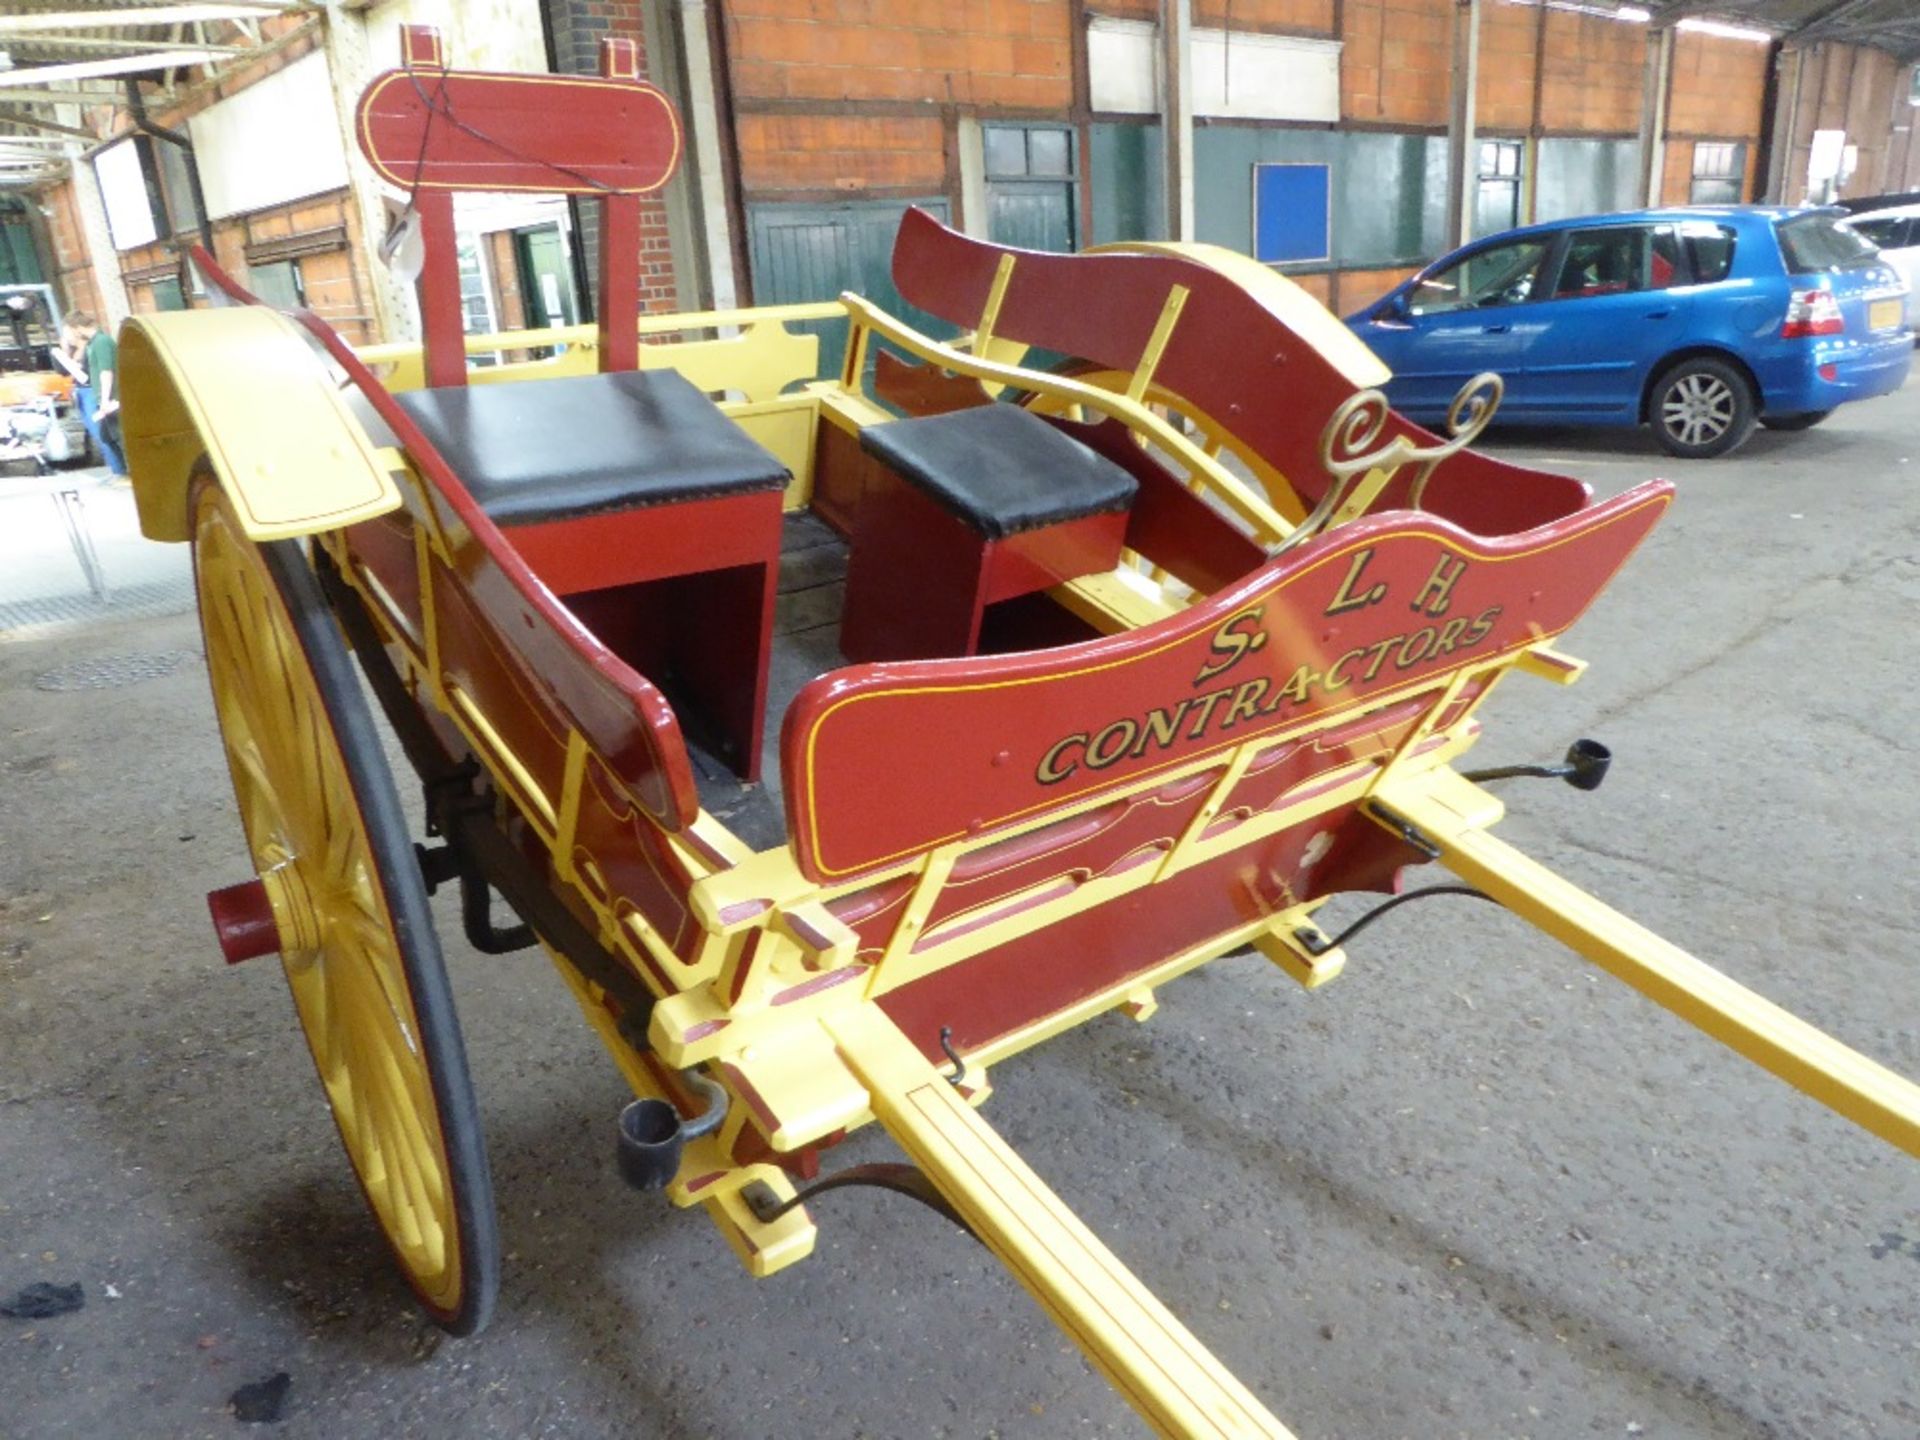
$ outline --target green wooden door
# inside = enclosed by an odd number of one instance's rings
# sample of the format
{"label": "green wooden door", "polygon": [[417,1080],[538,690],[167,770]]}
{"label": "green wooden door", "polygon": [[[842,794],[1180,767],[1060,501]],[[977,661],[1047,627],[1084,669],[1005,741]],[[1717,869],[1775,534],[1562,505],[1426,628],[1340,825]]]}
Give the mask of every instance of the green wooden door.
{"label": "green wooden door", "polygon": [[547,224],[516,231],[513,236],[523,299],[531,329],[576,324],[578,313],[572,292],[572,279],[558,225]]}
{"label": "green wooden door", "polygon": [[989,232],[992,241],[1026,249],[1067,252],[1078,249],[1074,131],[1065,126],[986,126],[982,130]]}
{"label": "green wooden door", "polygon": [[[904,304],[892,282],[890,264],[895,232],[907,206],[916,205],[946,223],[951,212],[944,196],[907,201],[871,200],[828,205],[784,203],[749,204],[748,219],[754,302],[762,306],[834,299],[851,290],[909,323],[945,337],[953,330]],[[837,373],[845,349],[848,325],[836,319],[793,326],[822,335],[821,366],[828,373]]]}
{"label": "green wooden door", "polygon": [[17,284],[40,283],[44,279],[23,205],[17,200],[0,198],[0,284]]}

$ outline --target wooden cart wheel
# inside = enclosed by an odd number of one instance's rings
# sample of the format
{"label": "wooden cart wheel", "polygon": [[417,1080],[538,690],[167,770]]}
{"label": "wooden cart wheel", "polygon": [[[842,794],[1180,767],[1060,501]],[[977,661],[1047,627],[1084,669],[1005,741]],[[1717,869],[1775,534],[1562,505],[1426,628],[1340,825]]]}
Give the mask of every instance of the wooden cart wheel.
{"label": "wooden cart wheel", "polygon": [[271,902],[288,984],[340,1134],[370,1207],[410,1285],[435,1322],[457,1335],[476,1333],[488,1320],[499,1286],[499,1247],[490,1176],[463,1044],[416,857],[384,754],[355,670],[300,544],[251,541],[223,488],[203,473],[191,491],[196,587],[214,702],[250,851]]}

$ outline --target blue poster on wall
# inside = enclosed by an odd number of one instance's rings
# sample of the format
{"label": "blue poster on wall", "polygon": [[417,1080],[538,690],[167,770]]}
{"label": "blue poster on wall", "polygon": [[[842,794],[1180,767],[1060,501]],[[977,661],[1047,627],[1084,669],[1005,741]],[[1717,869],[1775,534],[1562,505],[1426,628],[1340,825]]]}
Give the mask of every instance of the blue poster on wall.
{"label": "blue poster on wall", "polygon": [[1254,167],[1254,258],[1266,263],[1323,262],[1331,259],[1330,234],[1330,167],[1325,164],[1283,163],[1256,163]]}

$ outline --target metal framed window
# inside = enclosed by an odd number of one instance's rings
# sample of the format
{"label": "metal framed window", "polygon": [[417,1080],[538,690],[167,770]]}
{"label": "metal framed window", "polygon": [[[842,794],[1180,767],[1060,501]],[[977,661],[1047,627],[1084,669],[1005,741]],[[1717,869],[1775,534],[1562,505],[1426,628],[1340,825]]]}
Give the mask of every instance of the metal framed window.
{"label": "metal framed window", "polygon": [[993,241],[1030,249],[1069,252],[1079,247],[1077,139],[1074,129],[1061,125],[983,125],[981,130],[989,235]]}
{"label": "metal framed window", "polygon": [[1473,235],[1481,237],[1513,228],[1520,223],[1520,207],[1524,161],[1524,144],[1518,140],[1493,139],[1480,141],[1474,202]]}
{"label": "metal framed window", "polygon": [[247,269],[247,286],[266,303],[281,309],[299,309],[305,306],[304,289],[297,260],[288,260],[278,262],[249,265]]}
{"label": "metal framed window", "polygon": [[149,286],[156,310],[163,312],[185,310],[188,306],[181,281],[178,277],[163,276],[153,279]]}
{"label": "metal framed window", "polygon": [[1692,204],[1740,203],[1746,146],[1736,142],[1699,142],[1694,145],[1689,199]]}

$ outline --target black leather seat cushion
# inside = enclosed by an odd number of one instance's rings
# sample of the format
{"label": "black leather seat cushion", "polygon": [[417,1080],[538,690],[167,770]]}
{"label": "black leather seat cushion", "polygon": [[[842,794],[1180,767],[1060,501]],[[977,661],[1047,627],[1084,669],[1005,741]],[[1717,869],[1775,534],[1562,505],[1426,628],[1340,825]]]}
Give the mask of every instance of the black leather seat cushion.
{"label": "black leather seat cushion", "polygon": [[725,416],[710,399],[675,371],[602,374],[399,392],[395,397],[494,521],[503,525],[541,522],[785,487],[791,475],[783,464]]}
{"label": "black leather seat cushion", "polygon": [[998,402],[924,418],[906,419],[870,426],[861,431],[861,445],[982,535],[996,539],[1048,525],[1129,508],[1138,482],[1122,468],[1024,409]]}

